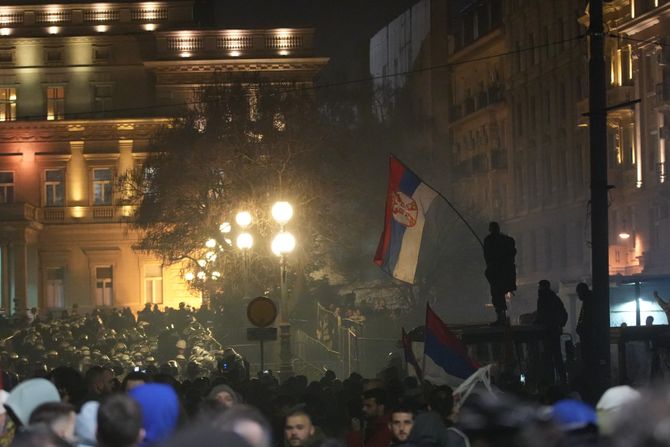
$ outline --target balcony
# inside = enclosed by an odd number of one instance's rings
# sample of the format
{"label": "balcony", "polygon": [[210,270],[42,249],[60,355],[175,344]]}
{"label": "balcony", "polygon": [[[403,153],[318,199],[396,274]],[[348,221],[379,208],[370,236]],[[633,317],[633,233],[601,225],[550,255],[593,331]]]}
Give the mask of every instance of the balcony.
{"label": "balcony", "polygon": [[44,208],[42,211],[42,221],[46,223],[61,222],[65,220],[65,208]]}
{"label": "balcony", "polygon": [[21,202],[16,202],[14,203],[6,203],[0,204],[0,221],[36,221],[38,217],[37,208],[27,203]]}
{"label": "balcony", "polygon": [[[451,106],[452,114],[451,119],[454,121],[467,116],[504,100],[504,89],[502,85],[495,84],[473,96],[466,97],[461,104],[455,104]],[[458,113],[453,112],[458,111]]]}

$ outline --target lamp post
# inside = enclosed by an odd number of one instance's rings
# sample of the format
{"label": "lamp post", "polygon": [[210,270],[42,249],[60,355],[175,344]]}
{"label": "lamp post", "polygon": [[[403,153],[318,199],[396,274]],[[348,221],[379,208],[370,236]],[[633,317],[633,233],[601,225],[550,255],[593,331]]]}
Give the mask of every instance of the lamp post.
{"label": "lamp post", "polygon": [[274,254],[279,257],[280,265],[280,328],[280,379],[285,380],[293,374],[291,360],[292,360],[290,332],[290,324],[288,320],[288,301],[287,272],[287,255],[294,250],[296,243],[294,236],[285,230],[285,225],[291,220],[293,213],[293,207],[287,202],[282,201],[274,204],[272,208],[272,217],[280,225],[280,231],[274,238],[272,242],[271,248]]}
{"label": "lamp post", "polygon": [[[232,236],[233,226],[228,222],[223,222],[219,227],[221,234],[220,238],[211,237],[204,242],[204,255],[201,251],[198,260],[191,258],[197,265],[197,272],[187,271],[183,278],[190,283],[196,280],[204,286],[203,304],[211,305],[212,286],[221,279],[222,275],[216,268],[217,252],[224,251],[233,246]],[[243,231],[237,234],[236,245],[243,252],[245,272],[244,289],[244,294],[247,295],[248,273],[248,252],[253,245],[253,236],[245,231]],[[252,224],[252,217],[250,213],[246,211],[241,211],[236,214],[235,221],[241,230],[245,230]]]}

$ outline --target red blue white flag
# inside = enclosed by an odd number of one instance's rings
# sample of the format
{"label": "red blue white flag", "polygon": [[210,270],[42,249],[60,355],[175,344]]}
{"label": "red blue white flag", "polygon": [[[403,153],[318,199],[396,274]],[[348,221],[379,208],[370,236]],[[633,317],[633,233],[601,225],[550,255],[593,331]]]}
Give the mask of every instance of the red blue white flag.
{"label": "red blue white flag", "polygon": [[438,194],[435,190],[428,186],[414,173],[395,157],[391,156],[385,216],[385,226],[373,261],[386,272],[395,278],[411,284],[415,283],[415,277],[423,235],[426,214]]}
{"label": "red blue white flag", "polygon": [[425,332],[423,378],[436,386],[444,384],[454,387],[460,384],[479,369],[479,364],[468,356],[466,348],[432,309],[427,304]]}

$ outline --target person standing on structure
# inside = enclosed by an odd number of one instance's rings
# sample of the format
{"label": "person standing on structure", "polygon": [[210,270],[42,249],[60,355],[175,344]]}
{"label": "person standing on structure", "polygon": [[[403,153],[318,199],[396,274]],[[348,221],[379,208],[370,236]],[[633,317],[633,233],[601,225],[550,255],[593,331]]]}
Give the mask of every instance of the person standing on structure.
{"label": "person standing on structure", "polygon": [[500,232],[500,225],[496,222],[490,222],[489,227],[489,233],[484,240],[484,256],[486,264],[485,276],[489,283],[492,303],[496,312],[497,318],[493,325],[508,325],[509,321],[506,314],[507,309],[506,300],[506,294],[516,291],[516,274],[515,259],[516,253],[515,242],[513,238]]}

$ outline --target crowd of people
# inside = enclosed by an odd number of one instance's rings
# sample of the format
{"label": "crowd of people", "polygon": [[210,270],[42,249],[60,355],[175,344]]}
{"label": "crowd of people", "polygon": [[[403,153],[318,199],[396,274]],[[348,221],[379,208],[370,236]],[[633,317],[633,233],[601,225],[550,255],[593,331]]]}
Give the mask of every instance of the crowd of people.
{"label": "crowd of people", "polygon": [[517,384],[499,383],[497,387],[476,389],[461,402],[448,385],[435,386],[412,377],[404,377],[397,368],[388,368],[371,380],[354,373],[342,381],[328,370],[320,380],[309,383],[305,376],[294,376],[280,383],[271,371],[252,377],[220,369],[190,377],[179,377],[167,372],[130,371],[121,373],[105,366],[93,365],[82,374],[72,367],[58,366],[39,376],[28,377],[17,384],[3,383],[0,399],[4,405],[0,411],[0,445],[24,447],[43,446],[76,446],[124,447],[139,446],[309,447],[463,447],[469,446],[524,447],[600,446],[625,447],[670,445],[670,389],[641,392],[628,386],[618,386],[605,391],[595,408],[582,401],[575,393],[558,386],[531,400]]}

